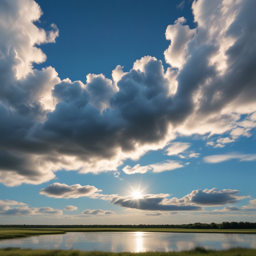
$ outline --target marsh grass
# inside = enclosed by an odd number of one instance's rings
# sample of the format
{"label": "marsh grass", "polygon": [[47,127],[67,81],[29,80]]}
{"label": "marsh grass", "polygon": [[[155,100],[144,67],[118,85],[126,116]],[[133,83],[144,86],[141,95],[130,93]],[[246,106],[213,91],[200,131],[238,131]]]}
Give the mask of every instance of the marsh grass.
{"label": "marsh grass", "polygon": [[76,250],[36,250],[28,249],[10,248],[0,249],[0,256],[204,256],[202,255],[211,256],[256,256],[256,249],[234,248],[226,250],[216,251],[218,250],[208,250],[202,247],[196,247],[195,249],[187,251],[175,252],[152,252],[136,253],[124,252],[120,253],[106,252],[98,251],[84,252]]}

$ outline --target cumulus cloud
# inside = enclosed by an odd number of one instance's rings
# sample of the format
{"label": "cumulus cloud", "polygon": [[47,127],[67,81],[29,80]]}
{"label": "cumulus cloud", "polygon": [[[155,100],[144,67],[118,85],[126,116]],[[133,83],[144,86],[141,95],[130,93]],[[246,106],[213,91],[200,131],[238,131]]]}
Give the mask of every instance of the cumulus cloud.
{"label": "cumulus cloud", "polygon": [[10,206],[16,206],[14,205],[21,207],[21,206],[23,207],[27,207],[27,204],[21,202],[13,201],[15,200],[10,200],[6,199],[8,200],[0,200],[0,212],[5,212],[9,210],[10,210]]}
{"label": "cumulus cloud", "polygon": [[83,211],[80,216],[83,215],[88,216],[92,215],[90,216],[95,216],[97,215],[102,216],[106,216],[115,215],[115,213],[111,211],[105,211],[100,209],[94,210],[88,209],[84,211]]}
{"label": "cumulus cloud", "polygon": [[251,199],[253,200],[250,200],[249,204],[242,207],[243,210],[254,211],[256,211],[256,199]]}
{"label": "cumulus cloud", "polygon": [[[104,75],[103,74],[97,75],[92,74],[88,74],[87,77],[87,82],[86,86],[87,90],[90,95],[90,99],[89,101],[91,105],[97,108],[101,111],[105,109],[110,107],[110,100],[118,90],[118,88],[115,83],[110,80],[111,79],[106,79]],[[116,69],[113,75],[117,80],[117,70],[119,69]]]}
{"label": "cumulus cloud", "polygon": [[53,183],[45,188],[40,190],[40,194],[41,194],[45,195],[49,197],[60,198],[64,198],[66,199],[71,198],[88,197],[93,195],[94,193],[99,192],[102,190],[98,190],[96,187],[87,185],[86,186],[82,186],[79,184],[75,184],[70,186],[63,183]]}
{"label": "cumulus cloud", "polygon": [[130,165],[125,166],[122,170],[127,174],[133,174],[140,173],[142,174],[150,171],[154,173],[164,172],[165,171],[169,171],[183,167],[183,165],[182,165],[178,162],[170,160],[167,160],[167,161],[159,163],[149,165],[145,166],[140,166],[140,164],[138,164],[133,167],[129,166]]}
{"label": "cumulus cloud", "polygon": [[[255,127],[256,61],[255,29],[256,23],[254,11],[256,7],[256,1],[215,1],[201,0],[193,2],[192,7],[197,29],[191,29],[185,24],[185,17],[179,18],[174,24],[167,27],[166,38],[171,41],[169,47],[165,52],[165,58],[170,67],[165,71],[161,62],[149,55],[135,61],[131,71],[123,72],[119,64],[112,74],[112,79],[107,79],[104,75],[88,74],[86,85],[80,81],[61,80],[54,68],[50,67],[40,70],[34,68],[32,63],[43,63],[47,58],[39,47],[42,43],[54,43],[59,33],[56,25],[52,25],[49,32],[39,28],[35,24],[42,14],[40,7],[34,0],[22,0],[12,1],[2,0],[0,4],[0,32],[1,36],[0,47],[0,113],[1,117],[0,130],[0,181],[9,187],[25,183],[38,184],[54,179],[56,171],[63,169],[70,170],[77,170],[81,173],[109,171],[114,171],[128,158],[135,160],[150,150],[163,149],[179,135],[206,134],[210,135],[228,133],[233,141],[242,136],[250,136],[250,131]],[[168,154],[175,155],[171,145],[167,150]]]}
{"label": "cumulus cloud", "polygon": [[68,205],[63,209],[66,211],[74,211],[78,209],[78,207],[70,205]]}
{"label": "cumulus cloud", "polygon": [[63,211],[62,213],[62,210],[54,209],[50,207],[43,207],[39,208],[36,208],[35,213],[38,214],[42,214],[42,215],[46,214],[61,215],[62,215]]}
{"label": "cumulus cloud", "polygon": [[171,41],[171,43],[169,47],[164,53],[166,62],[170,64],[173,67],[177,68],[181,68],[185,61],[187,52],[187,44],[190,39],[195,35],[196,31],[196,29],[190,29],[188,25],[183,25],[186,21],[185,17],[181,17],[176,20],[174,25],[169,25],[166,30],[166,39]]}
{"label": "cumulus cloud", "polygon": [[13,216],[18,216],[16,215],[23,216],[39,215],[46,216],[50,216],[48,215],[55,216],[59,216],[63,214],[62,210],[56,209],[51,208],[51,207],[31,208],[26,204],[24,203],[11,200],[0,200],[0,215]]}
{"label": "cumulus cloud", "polygon": [[237,159],[241,161],[255,161],[256,159],[256,155],[252,154],[245,154],[232,153],[228,154],[215,155],[204,157],[204,161],[208,163],[218,163],[231,160],[233,159]]}
{"label": "cumulus cloud", "polygon": [[238,202],[238,201],[249,197],[247,196],[238,196],[239,191],[237,190],[226,189],[220,190],[219,190],[215,188],[208,190],[209,189],[202,190],[200,189],[192,191],[191,193],[180,199],[175,198],[169,199],[168,203],[184,204],[182,203],[188,204],[192,204],[204,206],[212,206],[219,205],[232,204]]}

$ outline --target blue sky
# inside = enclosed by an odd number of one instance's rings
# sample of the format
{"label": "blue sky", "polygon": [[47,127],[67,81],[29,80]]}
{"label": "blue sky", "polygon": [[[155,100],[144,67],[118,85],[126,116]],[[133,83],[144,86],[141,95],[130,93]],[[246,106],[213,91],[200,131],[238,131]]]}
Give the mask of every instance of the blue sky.
{"label": "blue sky", "polygon": [[256,206],[255,175],[256,162],[255,139],[256,115],[255,38],[256,20],[253,11],[256,6],[255,1],[156,1],[150,0],[72,1],[14,0],[0,2],[0,84],[0,110],[1,114],[0,135],[0,224],[162,224],[201,222],[244,221],[254,221]]}

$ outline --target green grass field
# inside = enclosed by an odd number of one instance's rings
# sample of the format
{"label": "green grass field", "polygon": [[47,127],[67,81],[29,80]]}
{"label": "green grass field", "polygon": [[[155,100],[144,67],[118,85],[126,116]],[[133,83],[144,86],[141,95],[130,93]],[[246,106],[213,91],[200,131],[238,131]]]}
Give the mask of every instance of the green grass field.
{"label": "green grass field", "polygon": [[0,249],[0,256],[200,256],[204,255],[211,256],[256,256],[256,249],[249,249],[237,248],[226,250],[219,251],[213,250],[206,250],[200,247],[189,251],[173,252],[156,252],[134,253],[125,252],[123,253],[101,252],[97,251],[88,252],[84,252],[73,250],[33,250],[13,248]]}
{"label": "green grass field", "polygon": [[6,239],[24,237],[39,235],[54,234],[63,234],[67,232],[134,232],[138,231],[149,232],[166,232],[189,233],[226,233],[249,234],[256,234],[256,229],[192,229],[170,228],[28,228],[0,228],[0,239]]}

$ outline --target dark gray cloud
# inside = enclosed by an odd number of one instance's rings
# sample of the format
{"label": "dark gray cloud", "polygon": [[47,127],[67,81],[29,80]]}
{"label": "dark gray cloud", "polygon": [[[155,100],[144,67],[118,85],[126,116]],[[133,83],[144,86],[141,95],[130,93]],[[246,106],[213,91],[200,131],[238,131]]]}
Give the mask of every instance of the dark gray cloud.
{"label": "dark gray cloud", "polygon": [[222,210],[227,211],[240,211],[241,209],[233,206],[229,206],[227,207],[226,207]]}
{"label": "dark gray cloud", "polygon": [[36,208],[35,213],[36,214],[40,214],[45,215],[43,214],[58,215],[62,215],[62,210],[54,209],[50,207],[43,207],[39,208]]}
{"label": "dark gray cloud", "polygon": [[8,216],[12,215],[13,216],[21,215],[24,216],[29,215],[33,215],[34,213],[35,212],[31,209],[27,207],[12,207],[14,208],[5,209],[7,210],[0,211],[0,215],[4,215]]}
{"label": "dark gray cloud", "polygon": [[64,199],[73,198],[77,198],[87,196],[92,196],[94,193],[99,192],[102,190],[98,190],[96,187],[87,185],[86,186],[82,186],[79,184],[72,185],[70,186],[63,183],[64,184],[58,183],[53,183],[45,188],[40,190],[40,194],[41,194],[45,195],[49,197],[60,198],[66,198]]}
{"label": "dark gray cloud", "polygon": [[207,191],[205,190],[197,190],[196,193],[193,193],[191,198],[191,202],[196,204],[203,205],[221,205],[235,203],[241,198],[236,195],[240,192],[236,190],[220,190],[222,191],[212,190]]}
{"label": "dark gray cloud", "polygon": [[104,75],[97,75],[89,74],[87,77],[87,87],[86,85],[87,90],[90,95],[90,104],[95,107],[101,111],[105,109],[110,107],[110,100],[115,94],[118,90],[118,88],[112,80],[108,79],[106,79]]}
{"label": "dark gray cloud", "polygon": [[[184,25],[186,18],[180,18],[172,25],[167,28],[166,38],[172,42],[165,54],[165,59],[171,66],[165,71],[161,62],[150,56],[143,57],[135,62],[133,68],[126,74],[119,65],[113,72],[113,80],[108,79],[103,75],[88,74],[86,85],[79,81],[72,82],[68,79],[61,81],[53,67],[40,70],[33,69],[33,63],[43,63],[46,57],[38,45],[55,41],[59,31],[54,24],[50,33],[38,28],[34,23],[43,14],[39,7],[33,0],[20,0],[11,2],[4,0],[0,2],[0,25],[1,38],[0,43],[0,113],[1,117],[0,130],[0,182],[10,186],[26,183],[38,184],[53,179],[58,169],[77,170],[81,173],[109,171],[114,170],[127,158],[137,159],[148,151],[162,148],[178,134],[222,134],[229,131],[233,138],[249,134],[250,129],[237,130],[242,124],[238,122],[242,114],[250,114],[256,111],[255,97],[256,93],[256,53],[255,36],[256,22],[254,12],[256,5],[255,1],[232,2],[227,8],[223,1],[212,1],[202,0],[193,2],[193,12],[198,26],[195,31]],[[147,200],[141,203],[147,208],[152,204],[162,207],[160,202]],[[135,207],[133,202],[119,201],[120,205],[125,204]]]}
{"label": "dark gray cloud", "polygon": [[180,199],[176,198],[169,199],[169,203],[174,203],[178,204],[183,203],[188,204],[192,204],[204,206],[212,206],[219,205],[232,204],[237,202],[243,199],[248,198],[248,196],[238,196],[239,191],[237,190],[226,189],[220,190],[219,190],[215,188],[209,190],[207,189],[203,190],[199,189],[193,191],[189,194]]}
{"label": "dark gray cloud", "polygon": [[150,213],[145,213],[146,216],[155,217],[157,217],[163,215],[161,212],[151,212],[153,213],[148,212]]}
{"label": "dark gray cloud", "polygon": [[137,199],[130,197],[121,197],[113,198],[110,202],[116,205],[127,208],[130,208],[142,210],[157,211],[199,211],[203,209],[199,206],[192,205],[186,204],[166,204],[166,197],[170,195],[165,195],[159,194],[161,195],[146,195],[141,198]]}

